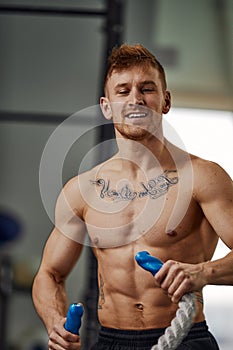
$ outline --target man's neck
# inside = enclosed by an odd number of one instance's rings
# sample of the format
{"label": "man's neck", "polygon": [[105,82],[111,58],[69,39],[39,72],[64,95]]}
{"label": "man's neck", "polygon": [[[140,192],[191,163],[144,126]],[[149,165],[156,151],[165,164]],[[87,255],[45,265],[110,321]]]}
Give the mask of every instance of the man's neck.
{"label": "man's neck", "polygon": [[115,157],[119,160],[122,160],[122,169],[124,169],[126,162],[129,171],[133,172],[140,168],[141,170],[146,172],[152,169],[163,169],[164,160],[168,158],[168,152],[166,146],[167,141],[164,137],[160,137],[160,139],[154,137],[150,139],[136,141],[120,137],[117,138],[118,150],[119,150]]}

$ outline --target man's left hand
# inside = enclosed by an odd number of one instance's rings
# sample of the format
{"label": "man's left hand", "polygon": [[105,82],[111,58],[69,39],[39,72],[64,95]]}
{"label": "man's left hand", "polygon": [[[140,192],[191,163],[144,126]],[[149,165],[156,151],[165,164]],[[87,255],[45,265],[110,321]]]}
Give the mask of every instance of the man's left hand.
{"label": "man's left hand", "polygon": [[206,284],[203,271],[204,269],[204,263],[195,264],[191,264],[183,263],[171,260],[168,260],[155,275],[154,277],[156,281],[160,286],[171,298],[172,302],[178,303],[184,294],[191,292],[200,291]]}

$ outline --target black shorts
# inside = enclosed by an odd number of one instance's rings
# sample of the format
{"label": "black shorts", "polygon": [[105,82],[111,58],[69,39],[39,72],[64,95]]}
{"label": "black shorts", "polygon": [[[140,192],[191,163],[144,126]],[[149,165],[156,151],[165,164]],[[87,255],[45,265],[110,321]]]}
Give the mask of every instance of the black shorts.
{"label": "black shorts", "polygon": [[[164,334],[165,329],[139,330],[123,330],[101,327],[99,335],[98,342],[90,350],[126,350],[130,349],[139,350],[150,350],[153,345],[157,344],[158,338]],[[205,321],[204,322],[196,323],[194,324],[186,337],[183,341],[181,345],[178,346],[177,350],[220,350],[215,339],[212,334],[208,331],[208,327]]]}

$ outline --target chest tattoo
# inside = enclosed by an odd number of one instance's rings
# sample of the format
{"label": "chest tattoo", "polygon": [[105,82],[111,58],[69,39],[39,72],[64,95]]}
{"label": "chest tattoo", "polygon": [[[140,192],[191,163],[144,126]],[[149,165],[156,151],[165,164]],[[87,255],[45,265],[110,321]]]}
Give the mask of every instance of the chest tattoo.
{"label": "chest tattoo", "polygon": [[108,198],[113,200],[111,201],[130,201],[136,198],[141,198],[148,197],[152,199],[155,199],[167,193],[170,187],[178,183],[178,177],[176,176],[177,172],[176,170],[166,170],[160,175],[156,177],[151,179],[146,183],[142,182],[140,183],[141,189],[138,191],[134,191],[129,185],[125,184],[121,188],[117,190],[118,189],[111,188],[111,183],[109,179],[107,180],[100,178],[95,181],[91,180],[91,183],[99,187],[100,187],[100,199]]}

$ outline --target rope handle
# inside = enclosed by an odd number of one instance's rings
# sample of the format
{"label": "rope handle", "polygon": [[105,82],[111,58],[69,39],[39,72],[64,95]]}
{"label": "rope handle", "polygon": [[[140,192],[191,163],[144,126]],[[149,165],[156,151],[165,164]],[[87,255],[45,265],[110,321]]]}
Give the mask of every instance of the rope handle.
{"label": "rope handle", "polygon": [[[158,340],[156,345],[152,346],[151,350],[175,350],[186,336],[191,328],[192,324],[193,317],[195,316],[196,310],[195,301],[195,297],[193,293],[188,293],[183,296],[178,304],[179,307],[176,314],[175,318],[171,322],[171,326],[167,327],[164,333]],[[155,257],[151,256],[148,252],[144,251],[137,253],[135,257],[136,262],[144,269],[152,273],[153,276],[159,271],[163,264],[160,260]]]}
{"label": "rope handle", "polygon": [[67,315],[66,321],[64,327],[66,330],[74,334],[79,335],[79,330],[81,326],[81,320],[84,312],[84,308],[82,304],[80,303],[74,303],[70,305],[68,310]]}

